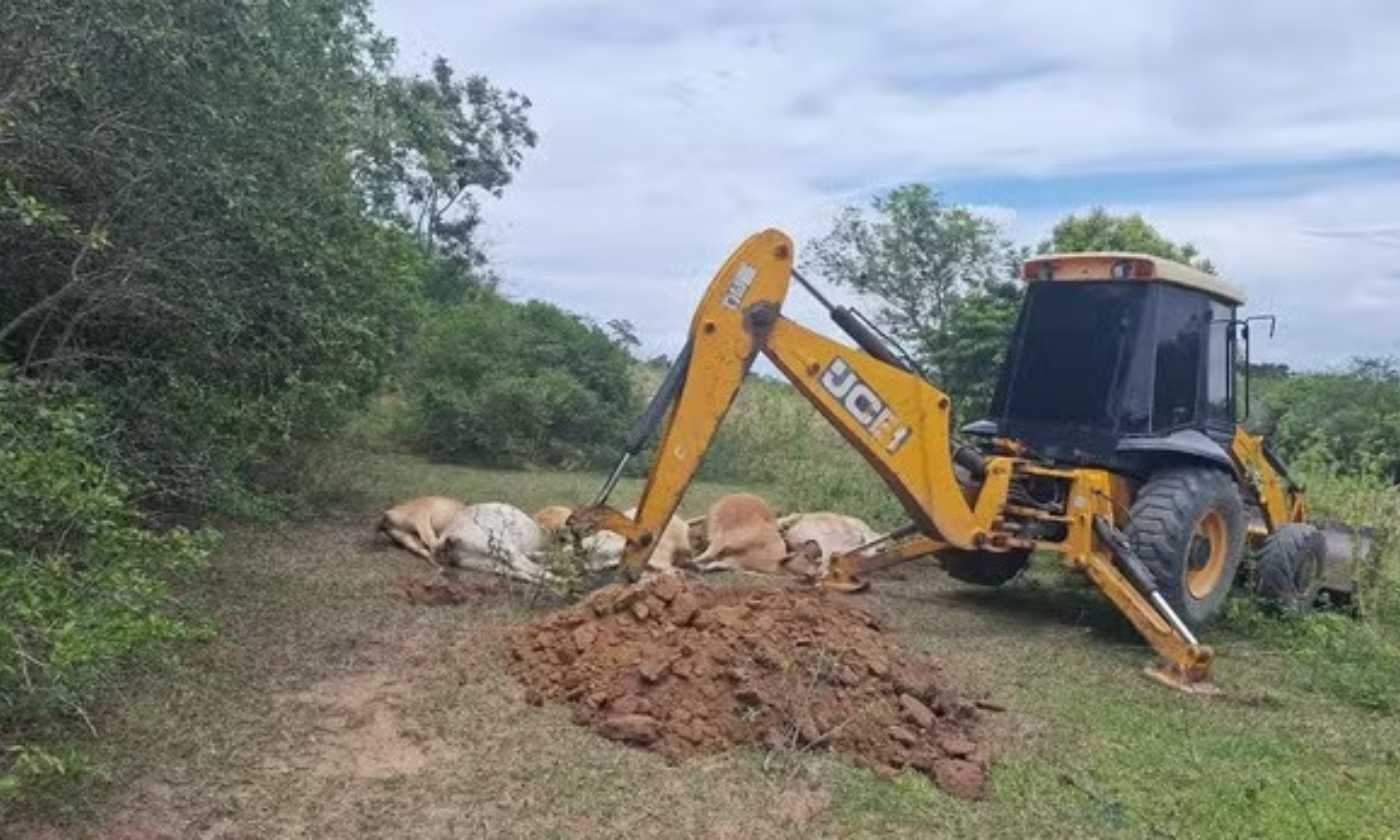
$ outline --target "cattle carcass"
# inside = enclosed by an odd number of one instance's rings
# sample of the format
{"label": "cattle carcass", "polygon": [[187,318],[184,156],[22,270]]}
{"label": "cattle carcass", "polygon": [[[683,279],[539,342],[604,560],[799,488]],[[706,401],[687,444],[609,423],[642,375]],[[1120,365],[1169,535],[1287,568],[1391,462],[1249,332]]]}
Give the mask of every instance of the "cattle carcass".
{"label": "cattle carcass", "polygon": [[[683,564],[691,555],[687,526],[685,521],[673,515],[657,539],[656,546],[647,561],[647,569],[660,572],[672,571],[678,563]],[[625,548],[625,540],[620,534],[604,531],[586,536],[581,542],[588,568],[596,570],[618,566]],[[632,508],[623,513],[630,518],[635,518],[638,509]]]}
{"label": "cattle carcass", "polygon": [[705,523],[705,535],[708,545],[694,562],[701,571],[736,570],[769,575],[784,574],[788,549],[778,528],[776,516],[765,500],[754,494],[740,493],[723,496],[709,508]]}
{"label": "cattle carcass", "polygon": [[466,506],[463,502],[448,497],[428,495],[415,498],[386,510],[380,518],[377,529],[397,545],[430,562],[440,543],[443,533]]}
{"label": "cattle carcass", "polygon": [[566,524],[569,517],[573,512],[571,508],[560,505],[550,505],[537,510],[531,517],[545,531],[555,535],[562,533],[566,528]]}
{"label": "cattle carcass", "polygon": [[457,567],[493,573],[534,583],[557,582],[557,577],[535,561],[535,556],[548,549],[551,536],[525,512],[508,504],[492,502],[470,505],[461,510],[443,535],[435,557],[444,567]]}
{"label": "cattle carcass", "polygon": [[847,553],[880,539],[879,535],[862,520],[834,512],[795,513],[777,521],[790,555],[788,570],[800,574],[817,577],[824,575],[833,556]]}

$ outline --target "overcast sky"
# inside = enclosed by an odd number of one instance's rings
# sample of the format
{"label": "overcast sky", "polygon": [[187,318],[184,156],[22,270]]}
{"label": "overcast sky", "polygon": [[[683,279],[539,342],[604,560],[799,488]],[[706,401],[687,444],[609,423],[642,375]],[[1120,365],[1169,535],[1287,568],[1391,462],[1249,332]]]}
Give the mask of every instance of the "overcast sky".
{"label": "overcast sky", "polygon": [[705,283],[744,235],[769,226],[786,229],[801,243],[823,232],[836,210],[904,182],[927,182],[952,202],[975,205],[1004,223],[1013,239],[1032,244],[1065,214],[1101,204],[1116,212],[1140,211],[1170,238],[1195,242],[1250,299],[1249,311],[1279,315],[1278,338],[1255,347],[1255,358],[1315,369],[1357,355],[1400,354],[1400,3],[1371,0],[1209,2],[1205,0],[1013,0],[996,4],[966,0],[650,0],[377,0],[379,25],[398,40],[404,69],[422,70],[436,56],[530,96],[540,141],[502,201],[486,200],[488,248],[512,297],[548,299],[602,321],[624,317],[637,325],[646,353],[675,352]]}

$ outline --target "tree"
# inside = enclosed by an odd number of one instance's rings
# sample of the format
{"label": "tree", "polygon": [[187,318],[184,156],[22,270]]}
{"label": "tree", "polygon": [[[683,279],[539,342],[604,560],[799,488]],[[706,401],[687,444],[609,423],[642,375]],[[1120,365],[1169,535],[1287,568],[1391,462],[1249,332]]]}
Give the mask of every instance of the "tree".
{"label": "tree", "polygon": [[521,305],[493,296],[452,308],[431,320],[409,387],[419,418],[419,447],[434,457],[512,467],[533,465],[563,467],[598,464],[615,455],[632,417],[635,399],[631,359],[624,346],[599,327],[548,303],[533,301]]}
{"label": "tree", "polygon": [[1216,273],[1210,260],[1202,256],[1193,244],[1172,242],[1163,236],[1139,214],[1114,216],[1101,207],[1095,207],[1083,216],[1071,215],[1057,223],[1048,239],[1042,241],[1037,247],[1038,253],[1101,251],[1125,251],[1153,255],[1190,265],[1208,273]]}
{"label": "tree", "polygon": [[1354,360],[1342,371],[1296,374],[1272,383],[1259,394],[1264,407],[1263,426],[1272,441],[1286,457],[1314,456],[1350,472],[1374,471],[1400,482],[1400,360],[1367,358]]}
{"label": "tree", "polygon": [[463,287],[491,282],[485,256],[474,237],[481,216],[478,195],[500,196],[522,161],[525,149],[534,147],[538,138],[528,122],[529,99],[514,91],[497,88],[481,75],[459,79],[445,58],[436,58],[428,78],[386,75],[373,84],[368,94],[367,139],[357,158],[357,176],[373,214],[408,231],[444,261],[443,272],[429,292],[439,303],[457,300]]}
{"label": "tree", "polygon": [[[469,191],[500,192],[533,136],[524,120],[526,102],[475,77],[460,83],[442,61],[428,80],[393,76],[391,47],[370,23],[367,0],[322,0],[316,3],[228,3],[223,0],[55,0],[0,4],[0,251],[5,254],[5,281],[0,286],[0,359],[25,378],[78,384],[113,422],[112,462],[152,500],[213,507],[245,492],[298,485],[296,469],[310,442],[332,435],[374,389],[421,324],[426,296],[464,275],[450,263],[474,260],[469,234],[476,217]],[[405,198],[398,212],[423,218],[423,234],[378,203],[382,193]],[[374,169],[387,147],[392,167]]]}
{"label": "tree", "polygon": [[[966,208],[944,204],[928,186],[915,184],[903,186],[873,200],[868,211],[849,206],[838,215],[831,231],[813,245],[806,264],[827,279],[877,299],[876,321],[904,344],[955,398],[966,399],[979,388],[985,391],[994,375],[996,357],[990,347],[996,336],[1003,340],[1013,318],[1020,288],[1005,282],[1021,254],[1004,238],[997,223]],[[968,324],[956,323],[966,315]]]}
{"label": "tree", "polygon": [[1005,360],[1007,344],[1023,298],[1023,286],[1017,281],[993,281],[958,298],[951,307],[944,330],[931,336],[927,344],[929,356],[937,360],[941,387],[956,397],[955,408],[962,419],[969,420],[984,417],[990,405],[996,382],[996,374]]}
{"label": "tree", "polygon": [[631,352],[640,347],[641,343],[637,335],[635,326],[629,319],[612,319],[607,322],[607,330],[617,344]]}

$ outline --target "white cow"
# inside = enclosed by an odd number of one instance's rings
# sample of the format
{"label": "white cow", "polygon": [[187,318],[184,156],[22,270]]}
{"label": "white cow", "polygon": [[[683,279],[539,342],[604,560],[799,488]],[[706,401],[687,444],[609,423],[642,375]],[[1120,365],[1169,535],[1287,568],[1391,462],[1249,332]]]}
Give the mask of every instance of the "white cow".
{"label": "white cow", "polygon": [[860,519],[833,512],[795,513],[777,521],[792,557],[788,566],[792,571],[815,576],[824,575],[833,556],[847,553],[879,539],[880,535]]}
{"label": "white cow", "polygon": [[435,557],[444,567],[458,567],[494,573],[534,583],[557,583],[557,578],[534,559],[549,548],[551,536],[525,512],[508,504],[491,502],[466,506],[452,522],[443,535]]}
{"label": "white cow", "polygon": [[[672,571],[678,563],[684,563],[690,556],[688,529],[685,521],[673,515],[659,537],[655,548],[647,561],[647,569],[661,572]],[[591,569],[604,569],[619,565],[625,548],[625,540],[621,535],[607,531],[601,531],[582,538],[581,544],[586,556],[586,564]],[[627,517],[635,518],[638,510],[634,507],[624,512]]]}

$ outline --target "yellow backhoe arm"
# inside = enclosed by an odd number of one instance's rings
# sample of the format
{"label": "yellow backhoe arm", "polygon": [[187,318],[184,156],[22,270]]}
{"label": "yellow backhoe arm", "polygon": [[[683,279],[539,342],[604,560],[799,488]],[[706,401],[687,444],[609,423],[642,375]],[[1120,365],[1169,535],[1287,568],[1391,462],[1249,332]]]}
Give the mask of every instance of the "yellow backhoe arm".
{"label": "yellow backhoe arm", "polygon": [[1231,454],[1247,480],[1257,493],[1261,510],[1265,518],[1268,532],[1272,532],[1289,523],[1305,521],[1306,511],[1303,493],[1288,480],[1281,468],[1268,454],[1263,436],[1249,434],[1243,427],[1237,427],[1232,441]]}
{"label": "yellow backhoe arm", "polygon": [[691,327],[690,350],[680,389],[660,441],[634,524],[610,512],[595,512],[587,524],[616,531],[628,538],[623,567],[633,574],[645,565],[654,539],[674,512],[758,353],[766,355],[861,455],[877,470],[921,529],[956,547],[980,546],[986,535],[958,486],[951,457],[928,457],[928,453],[950,453],[950,400],[922,378],[808,330],[780,315],[792,273],[793,248],[790,239],[780,231],[768,230],[748,238],[719,270],[700,303]]}

